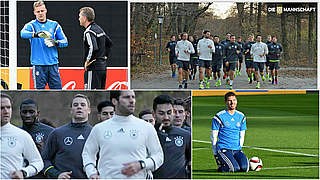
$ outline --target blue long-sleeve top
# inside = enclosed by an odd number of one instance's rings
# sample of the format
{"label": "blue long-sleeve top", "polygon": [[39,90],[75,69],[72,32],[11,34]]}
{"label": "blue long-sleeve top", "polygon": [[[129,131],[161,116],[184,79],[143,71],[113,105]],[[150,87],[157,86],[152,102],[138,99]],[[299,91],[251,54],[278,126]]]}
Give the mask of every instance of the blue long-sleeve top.
{"label": "blue long-sleeve top", "polygon": [[[31,65],[54,65],[59,63],[58,58],[57,46],[58,47],[66,47],[68,46],[68,42],[67,38],[64,33],[61,26],[55,21],[47,19],[46,22],[40,22],[37,20],[33,20],[27,23],[20,32],[21,38],[25,39],[29,39],[31,47],[31,58],[30,56]],[[44,42],[44,38],[32,38],[33,34],[33,33],[37,33],[41,31],[47,31],[51,34],[51,38],[57,41],[58,45],[56,46],[51,47],[47,47]]]}

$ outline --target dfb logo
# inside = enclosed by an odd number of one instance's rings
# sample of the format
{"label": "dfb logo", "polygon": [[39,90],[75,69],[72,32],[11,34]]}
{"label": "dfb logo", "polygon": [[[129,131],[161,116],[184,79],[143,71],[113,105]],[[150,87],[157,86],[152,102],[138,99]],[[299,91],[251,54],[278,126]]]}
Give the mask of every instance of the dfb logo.
{"label": "dfb logo", "polygon": [[276,12],[276,8],[274,7],[268,7],[268,12]]}

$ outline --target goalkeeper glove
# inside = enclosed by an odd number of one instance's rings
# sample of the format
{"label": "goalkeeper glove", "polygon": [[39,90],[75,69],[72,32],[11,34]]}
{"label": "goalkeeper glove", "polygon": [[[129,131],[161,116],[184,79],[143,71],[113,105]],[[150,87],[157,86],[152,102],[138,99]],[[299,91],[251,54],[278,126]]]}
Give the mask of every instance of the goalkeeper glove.
{"label": "goalkeeper glove", "polygon": [[53,39],[50,38],[46,38],[44,41],[46,46],[48,47],[52,47],[58,45],[58,42]]}
{"label": "goalkeeper glove", "polygon": [[34,34],[34,37],[39,38],[39,37],[42,38],[50,38],[51,36],[51,34],[47,31],[41,31],[39,32]]}

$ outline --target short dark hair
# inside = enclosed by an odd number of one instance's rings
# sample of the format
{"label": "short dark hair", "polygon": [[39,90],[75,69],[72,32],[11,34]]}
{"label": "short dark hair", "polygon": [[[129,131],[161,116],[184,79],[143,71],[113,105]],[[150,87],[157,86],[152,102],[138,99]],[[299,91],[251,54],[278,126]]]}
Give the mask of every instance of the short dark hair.
{"label": "short dark hair", "polygon": [[1,92],[0,95],[1,93],[1,99],[4,98],[8,98],[10,102],[11,106],[12,104],[12,100],[11,96],[10,96],[7,94]]}
{"label": "short dark hair", "polygon": [[241,36],[238,36],[237,39],[241,38]]}
{"label": "short dark hair", "polygon": [[30,105],[31,104],[36,106],[36,107],[38,111],[38,104],[32,99],[25,99],[25,101],[24,99],[20,105],[20,110],[21,110],[23,105]]}
{"label": "short dark hair", "polygon": [[183,99],[177,98],[179,99],[174,99],[173,104],[174,105],[178,105],[185,106],[185,101]]}
{"label": "short dark hair", "polygon": [[277,36],[272,36],[272,40],[274,38],[277,38]]}
{"label": "short dark hair", "polygon": [[225,102],[227,102],[228,98],[228,97],[232,96],[236,96],[237,95],[233,92],[229,92],[225,94]]}
{"label": "short dark hair", "polygon": [[149,109],[144,109],[146,110],[142,110],[139,114],[139,118],[142,119],[142,115],[143,116],[147,114],[152,114],[152,111]]}
{"label": "short dark hair", "polygon": [[207,30],[204,30],[203,34],[205,34],[211,31]]}
{"label": "short dark hair", "polygon": [[72,103],[75,98],[82,98],[86,100],[89,108],[90,106],[90,101],[88,97],[86,95],[82,94],[76,94],[73,98],[71,103],[71,107],[72,107]]}
{"label": "short dark hair", "polygon": [[214,38],[218,37],[219,39],[219,35],[214,35]]}
{"label": "short dark hair", "polygon": [[257,33],[256,38],[259,36],[262,37],[260,36],[262,35],[258,34]]}
{"label": "short dark hair", "polygon": [[234,36],[235,38],[235,36],[236,35],[232,34],[231,33],[230,38]]}
{"label": "short dark hair", "polygon": [[175,35],[171,35],[170,38],[175,37]]}
{"label": "short dark hair", "polygon": [[110,100],[111,102],[113,98],[114,99],[119,100],[120,94],[121,96],[121,91],[119,90],[111,90],[110,93]]}
{"label": "short dark hair", "polygon": [[158,104],[171,104],[172,106],[173,102],[173,101],[171,97],[167,95],[162,94],[162,95],[157,96],[153,101],[153,110],[156,111]]}
{"label": "short dark hair", "polygon": [[110,106],[114,108],[115,108],[114,104],[112,102],[105,100],[107,101],[103,101],[98,104],[97,109],[99,113],[101,112],[104,107]]}
{"label": "short dark hair", "polygon": [[229,32],[227,32],[226,35],[230,34],[231,36],[231,33]]}

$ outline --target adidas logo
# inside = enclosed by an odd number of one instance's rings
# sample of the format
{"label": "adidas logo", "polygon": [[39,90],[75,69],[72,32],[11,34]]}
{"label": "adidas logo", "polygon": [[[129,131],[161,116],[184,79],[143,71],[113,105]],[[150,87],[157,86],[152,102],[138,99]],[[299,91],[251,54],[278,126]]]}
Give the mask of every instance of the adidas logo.
{"label": "adidas logo", "polygon": [[82,140],[84,140],[85,139],[82,134],[78,136],[77,139]]}
{"label": "adidas logo", "polygon": [[171,139],[168,137],[166,137],[166,142],[171,142]]}
{"label": "adidas logo", "polygon": [[120,133],[125,133],[124,129],[122,128],[119,130],[117,131]]}

